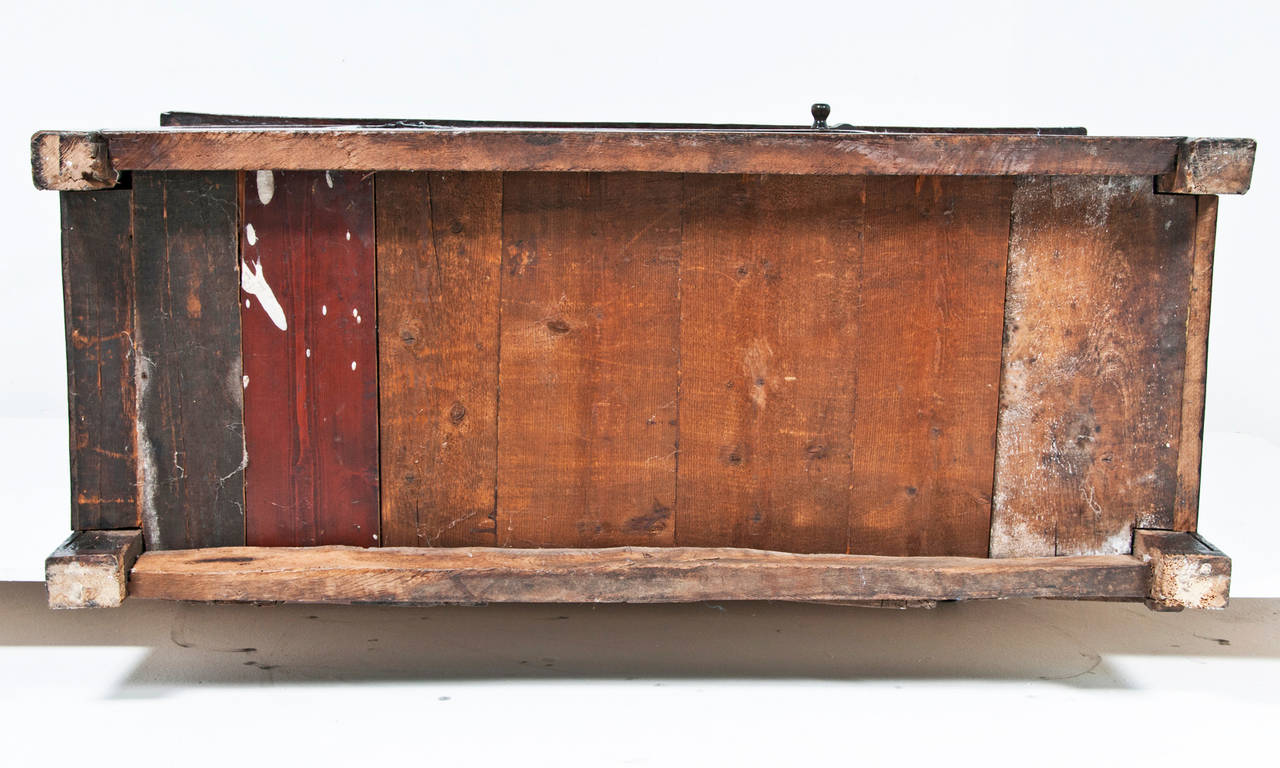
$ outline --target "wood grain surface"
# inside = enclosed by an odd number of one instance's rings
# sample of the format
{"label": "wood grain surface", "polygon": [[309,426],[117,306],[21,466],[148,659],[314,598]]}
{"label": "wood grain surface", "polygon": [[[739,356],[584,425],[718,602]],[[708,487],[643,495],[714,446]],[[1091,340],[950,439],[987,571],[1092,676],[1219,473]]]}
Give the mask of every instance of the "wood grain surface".
{"label": "wood grain surface", "polygon": [[378,424],[373,183],[368,177],[357,173],[263,171],[243,174],[241,315],[243,326],[245,424],[249,463],[246,474],[245,526],[247,542],[252,545],[346,544],[377,547],[379,540]]}
{"label": "wood grain surface", "polygon": [[1147,177],[1087,179],[1039,177],[1019,180],[1014,194],[991,551],[995,557],[1129,553],[1133,527],[1168,528],[1173,526],[1180,438],[1187,314],[1198,206],[1194,197],[1155,194]]}
{"label": "wood grain surface", "polygon": [[139,528],[142,522],[137,487],[137,411],[134,356],[134,272],[132,248],[132,191],[127,189],[61,193],[63,292],[67,345],[71,488],[71,523],[74,530]]}
{"label": "wood grain surface", "polygon": [[1147,591],[1147,567],[1140,559],[1126,555],[1012,559],[962,558],[903,558],[848,555],[811,555],[724,548],[616,548],[606,549],[404,548],[362,549],[344,547],[288,548],[238,548],[143,554],[131,570],[130,597],[212,601],[264,601],[407,604],[515,602],[686,602],[710,600],[935,600],[1038,597],[1142,600]]}
{"label": "wood grain surface", "polygon": [[207,173],[138,173],[133,176],[134,212],[134,254],[137,313],[136,336],[139,452],[143,526],[148,550],[239,545],[244,543],[244,470],[247,459],[243,433],[237,240],[238,183],[234,172]]}
{"label": "wood grain surface", "polygon": [[1177,474],[1177,491],[1175,501],[1173,528],[1180,531],[1196,531],[1198,521],[1206,387],[1212,276],[1218,205],[1217,196],[1204,195],[1196,197],[1196,216],[1194,254],[1190,277],[1189,298],[1186,320],[1186,343]]}
{"label": "wood grain surface", "polygon": [[468,173],[379,173],[375,178],[377,222],[382,539],[385,546],[451,546],[496,543],[499,269],[501,261],[501,175]]}
{"label": "wood grain surface", "polygon": [[497,541],[502,546],[594,546],[671,544],[674,535],[679,339],[680,176],[652,174],[507,174],[504,179],[498,444]]}

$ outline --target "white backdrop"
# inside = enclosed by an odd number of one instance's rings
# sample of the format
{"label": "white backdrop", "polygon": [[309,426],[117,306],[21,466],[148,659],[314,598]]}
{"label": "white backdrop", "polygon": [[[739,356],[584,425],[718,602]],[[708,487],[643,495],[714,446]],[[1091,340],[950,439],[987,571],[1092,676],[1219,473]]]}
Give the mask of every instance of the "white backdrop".
{"label": "white backdrop", "polygon": [[1280,409],[1276,405],[1280,264],[1270,211],[1280,208],[1272,159],[1280,149],[1280,117],[1275,94],[1277,14],[1268,3],[1199,2],[1101,3],[749,3],[644,2],[383,4],[311,2],[289,6],[227,1],[215,3],[25,3],[5,8],[0,29],[5,112],[0,117],[0,206],[9,249],[0,290],[0,326],[6,329],[0,373],[0,579],[40,579],[43,558],[66,533],[68,512],[64,359],[56,194],[32,189],[27,142],[34,129],[145,128],[169,109],[265,114],[539,120],[803,123],[813,100],[829,101],[834,122],[915,125],[1086,125],[1093,134],[1248,136],[1260,140],[1252,193],[1222,201],[1213,298],[1202,531],[1236,559],[1235,595],[1280,595],[1280,570],[1268,564],[1267,542],[1280,540],[1272,482],[1280,466]]}

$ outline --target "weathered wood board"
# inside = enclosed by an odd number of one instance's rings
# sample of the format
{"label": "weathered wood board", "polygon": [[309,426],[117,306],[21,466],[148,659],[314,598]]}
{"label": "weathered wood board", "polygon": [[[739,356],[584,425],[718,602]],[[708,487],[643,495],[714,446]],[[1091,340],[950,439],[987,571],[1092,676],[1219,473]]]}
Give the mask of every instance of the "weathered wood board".
{"label": "weathered wood board", "polygon": [[238,176],[230,172],[203,173],[138,173],[133,176],[134,255],[137,314],[135,346],[137,358],[138,438],[143,526],[148,550],[239,545],[244,543],[244,470],[248,459],[244,443],[237,242]]}
{"label": "weathered wood board", "polygon": [[1060,178],[1020,178],[1014,193],[1006,307],[1004,359],[990,553],[997,557],[1119,553],[1130,551],[1133,528],[1172,528],[1177,490],[1188,309],[1198,206],[1195,197],[1155,194],[1150,177]]}
{"label": "weathered wood board", "polygon": [[677,602],[762,599],[818,601],[1044,597],[1141,600],[1147,591],[1147,565],[1128,555],[1015,559],[794,554],[732,548],[634,547],[597,549],[414,548],[361,549],[346,547],[292,548],[242,547],[200,551],[144,553],[131,573],[130,594],[135,597],[209,601],[282,601],[308,603],[366,602],[408,604],[510,602]]}
{"label": "weathered wood board", "polygon": [[63,281],[67,347],[72,505],[72,526],[74,530],[136,528],[141,526],[137,471],[137,412],[134,345],[134,272],[132,246],[132,191],[127,189],[61,193]]}
{"label": "weathered wood board", "polygon": [[339,544],[375,546],[379,545],[378,411],[373,186],[368,175],[338,172],[275,172],[268,170],[243,174],[241,229],[242,268],[240,316],[242,321],[244,417],[249,450],[246,474],[245,529],[249,545],[298,545]]}
{"label": "weathered wood board", "polygon": [[468,173],[380,173],[375,176],[377,222],[382,541],[385,546],[448,546],[496,544],[496,528],[499,272],[501,260],[501,175]]}

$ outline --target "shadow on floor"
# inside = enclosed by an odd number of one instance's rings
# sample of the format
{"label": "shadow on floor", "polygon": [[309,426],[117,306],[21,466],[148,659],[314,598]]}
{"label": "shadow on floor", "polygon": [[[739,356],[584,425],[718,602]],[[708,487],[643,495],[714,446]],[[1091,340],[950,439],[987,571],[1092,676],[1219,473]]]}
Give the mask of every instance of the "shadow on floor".
{"label": "shadow on floor", "polygon": [[116,610],[48,611],[42,583],[0,582],[0,646],[133,646],[150,650],[119,685],[116,697],[148,697],[186,686],[368,681],[700,678],[854,680],[864,679],[1053,681],[1084,688],[1126,688],[1126,682],[1106,661],[1111,654],[1280,659],[1280,599],[1239,599],[1223,612],[1150,613],[1142,605],[1023,600],[944,604],[935,609],[894,610],[783,603],[742,603],[667,605],[498,605],[478,607],[276,606],[183,604],[133,600]]}

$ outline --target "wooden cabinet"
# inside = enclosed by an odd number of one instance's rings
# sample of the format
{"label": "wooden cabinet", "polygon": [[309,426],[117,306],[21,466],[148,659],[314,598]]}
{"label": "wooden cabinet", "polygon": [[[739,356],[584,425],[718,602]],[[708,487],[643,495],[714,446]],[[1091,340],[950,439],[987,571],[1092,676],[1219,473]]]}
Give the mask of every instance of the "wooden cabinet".
{"label": "wooden cabinet", "polygon": [[32,157],[37,186],[62,190],[75,535],[48,560],[51,602],[63,606],[116,603],[126,595],[172,599],[331,602],[666,601],[744,599],[905,602],[1022,596],[1144,600],[1163,608],[1225,605],[1230,561],[1196,534],[1210,280],[1218,195],[1246,191],[1255,151],[1252,140],[1091,137],[1079,129],[926,129],[829,127],[818,108],[816,127],[524,124],[423,121],[338,121],[167,114],[159,131],[36,133]]}

